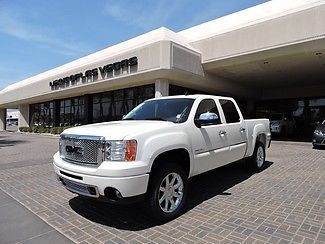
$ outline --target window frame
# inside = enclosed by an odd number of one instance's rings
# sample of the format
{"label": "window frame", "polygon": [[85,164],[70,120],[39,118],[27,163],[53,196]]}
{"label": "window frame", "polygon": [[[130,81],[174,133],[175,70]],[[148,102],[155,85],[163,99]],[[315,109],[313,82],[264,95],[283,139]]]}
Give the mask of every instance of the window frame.
{"label": "window frame", "polygon": [[209,126],[222,125],[223,123],[220,112],[220,106],[219,108],[218,103],[215,99],[211,98],[205,98],[200,101],[199,102],[196,108],[193,119],[193,122],[197,128],[199,126],[197,126],[195,121],[197,118],[197,113],[201,104],[202,104],[202,102],[209,100],[213,101],[215,105],[216,110],[217,108],[218,121],[220,122],[215,123],[211,123],[203,125],[201,126]]}
{"label": "window frame", "polygon": [[[218,101],[222,110],[225,123],[228,124],[238,124],[242,123],[243,119],[242,115],[241,114],[237,104],[233,100],[225,98],[222,98],[218,99]],[[230,102],[233,104],[236,111],[238,115],[239,119],[239,121],[233,122],[227,122],[227,119],[225,111],[222,106],[222,105],[221,101],[225,101]]]}

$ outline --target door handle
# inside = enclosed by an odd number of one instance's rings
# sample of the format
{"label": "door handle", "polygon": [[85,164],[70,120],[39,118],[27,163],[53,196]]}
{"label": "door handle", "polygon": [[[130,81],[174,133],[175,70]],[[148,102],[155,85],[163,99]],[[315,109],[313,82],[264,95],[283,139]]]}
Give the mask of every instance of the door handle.
{"label": "door handle", "polygon": [[219,134],[219,136],[225,136],[227,132],[225,131],[220,131]]}
{"label": "door handle", "polygon": [[242,133],[246,131],[246,129],[244,128],[240,128],[240,132]]}

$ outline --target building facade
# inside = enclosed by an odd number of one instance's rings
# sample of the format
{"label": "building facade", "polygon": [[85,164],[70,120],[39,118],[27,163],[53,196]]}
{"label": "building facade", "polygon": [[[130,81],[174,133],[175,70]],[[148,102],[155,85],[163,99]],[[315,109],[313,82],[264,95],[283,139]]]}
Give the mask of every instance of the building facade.
{"label": "building facade", "polygon": [[204,93],[233,96],[238,100],[247,117],[268,116],[273,113],[286,114],[294,118],[297,132],[307,135],[318,120],[325,119],[325,0],[274,0],[176,33],[166,28],[160,28],[53,69],[13,84],[0,91],[0,130],[5,128],[6,108],[19,108],[19,127],[38,125],[51,126],[76,125],[121,119],[132,108],[148,98],[181,94]]}

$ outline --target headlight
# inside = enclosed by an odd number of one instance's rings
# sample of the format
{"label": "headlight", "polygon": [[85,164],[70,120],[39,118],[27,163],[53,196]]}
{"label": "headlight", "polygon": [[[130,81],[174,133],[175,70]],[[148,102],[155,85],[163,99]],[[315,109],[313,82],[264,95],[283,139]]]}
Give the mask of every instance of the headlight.
{"label": "headlight", "polygon": [[317,130],[316,131],[315,129],[314,134],[319,135],[323,134],[320,132],[322,131]]}
{"label": "headlight", "polygon": [[106,141],[105,152],[105,158],[106,160],[117,161],[134,161],[136,157],[136,153],[137,143],[135,140],[128,140],[126,141]]}

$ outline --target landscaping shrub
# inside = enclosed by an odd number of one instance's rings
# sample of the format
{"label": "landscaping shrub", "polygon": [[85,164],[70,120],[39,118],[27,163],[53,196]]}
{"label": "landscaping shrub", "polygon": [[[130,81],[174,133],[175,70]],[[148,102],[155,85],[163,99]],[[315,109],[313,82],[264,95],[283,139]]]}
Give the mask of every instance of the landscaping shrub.
{"label": "landscaping shrub", "polygon": [[20,127],[19,130],[21,132],[25,132],[42,133],[60,134],[65,130],[65,129],[70,128],[73,126],[56,127],[49,127],[37,126],[33,126],[31,127]]}
{"label": "landscaping shrub", "polygon": [[19,131],[22,132],[28,132],[29,127],[19,127]]}

